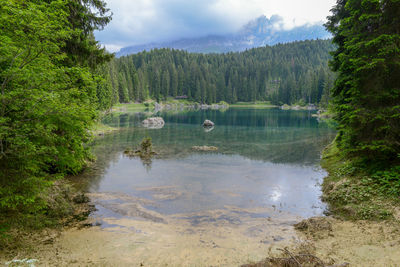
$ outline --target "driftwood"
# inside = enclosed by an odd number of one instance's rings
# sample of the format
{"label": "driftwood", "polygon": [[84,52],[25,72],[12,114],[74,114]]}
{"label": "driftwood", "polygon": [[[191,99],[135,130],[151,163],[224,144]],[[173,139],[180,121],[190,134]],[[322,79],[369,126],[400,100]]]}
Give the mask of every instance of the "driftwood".
{"label": "driftwood", "polygon": [[285,267],[311,267],[309,266],[316,267],[344,267],[349,265],[349,263],[338,264],[330,265],[326,264],[320,259],[315,255],[303,253],[299,254],[293,254],[286,248],[282,249],[277,249],[282,251],[288,257],[273,257],[267,258],[260,262],[253,264],[245,264],[240,267],[276,267],[280,266]]}

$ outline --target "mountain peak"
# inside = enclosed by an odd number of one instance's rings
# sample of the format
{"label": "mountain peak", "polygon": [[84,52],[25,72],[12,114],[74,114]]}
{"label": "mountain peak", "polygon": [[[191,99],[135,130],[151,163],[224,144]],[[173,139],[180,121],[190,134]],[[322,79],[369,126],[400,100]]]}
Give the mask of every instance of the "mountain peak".
{"label": "mountain peak", "polygon": [[295,27],[289,30],[283,30],[283,18],[278,15],[273,15],[268,19],[265,15],[261,15],[244,25],[241,30],[234,34],[205,36],[196,38],[185,38],[168,42],[139,45],[122,48],[116,55],[121,56],[140,52],[146,50],[148,51],[155,48],[170,48],[184,50],[189,52],[208,53],[214,53],[237,52],[256,47],[303,40],[310,39],[321,39],[330,38],[329,34],[322,25],[306,25]]}
{"label": "mountain peak", "polygon": [[256,34],[266,34],[268,30],[269,27],[270,29],[272,25],[270,20],[264,15],[262,15],[257,18],[249,22],[245,25],[242,28],[239,32],[239,34],[247,34],[251,33]]}

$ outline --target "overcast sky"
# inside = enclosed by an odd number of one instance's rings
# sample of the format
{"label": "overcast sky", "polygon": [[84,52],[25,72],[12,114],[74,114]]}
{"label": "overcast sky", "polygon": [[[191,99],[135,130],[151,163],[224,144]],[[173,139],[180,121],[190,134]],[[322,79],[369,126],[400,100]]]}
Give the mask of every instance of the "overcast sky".
{"label": "overcast sky", "polygon": [[336,0],[106,0],[108,6],[113,13],[113,20],[103,31],[95,33],[98,40],[112,52],[118,51],[122,47],[137,44],[169,40],[185,37],[194,37],[212,34],[223,34],[236,31],[249,21],[262,15],[269,17],[276,14],[284,18],[285,28],[311,23],[324,22]]}

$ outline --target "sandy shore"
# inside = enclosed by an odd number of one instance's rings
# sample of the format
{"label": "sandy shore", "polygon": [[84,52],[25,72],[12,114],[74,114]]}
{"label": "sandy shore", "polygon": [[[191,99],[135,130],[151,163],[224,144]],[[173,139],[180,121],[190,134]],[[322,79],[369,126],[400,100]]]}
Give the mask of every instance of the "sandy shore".
{"label": "sandy shore", "polygon": [[[267,257],[283,255],[280,250],[286,247],[294,253],[306,251],[315,255],[327,264],[339,264],[348,263],[352,266],[400,266],[400,227],[397,221],[376,222],[364,221],[353,222],[324,217],[313,219],[318,223],[307,225],[300,230],[296,230],[293,225],[301,221],[300,217],[293,216],[271,208],[240,209],[229,205],[225,208],[194,213],[163,215],[145,208],[148,200],[127,197],[123,203],[106,207],[111,211],[122,216],[91,218],[74,226],[58,231],[47,231],[32,236],[29,250],[7,251],[0,252],[0,262],[4,263],[11,260],[28,258],[38,260],[35,266],[237,266],[261,261]],[[90,197],[101,199],[106,202],[98,202],[96,206],[106,203],[113,195],[102,194]],[[94,224],[99,226],[84,227],[88,224]],[[266,218],[259,214],[270,214]]]}

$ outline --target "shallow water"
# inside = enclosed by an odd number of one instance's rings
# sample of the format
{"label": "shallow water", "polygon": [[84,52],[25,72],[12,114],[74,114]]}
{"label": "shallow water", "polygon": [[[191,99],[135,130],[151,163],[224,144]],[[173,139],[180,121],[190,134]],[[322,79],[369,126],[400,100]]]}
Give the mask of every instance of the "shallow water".
{"label": "shallow water", "polygon": [[[166,123],[162,129],[146,129],[139,124],[144,118],[154,115],[147,113],[116,115],[107,117],[105,121],[108,125],[121,127],[120,131],[95,140],[93,150],[97,160],[93,169],[82,175],[77,182],[87,191],[98,210],[91,216],[107,231],[129,231],[136,236],[147,236],[148,240],[141,243],[146,249],[172,252],[159,246],[165,242],[170,243],[171,239],[189,238],[192,250],[198,253],[207,238],[209,243],[208,249],[216,248],[215,242],[227,242],[229,249],[222,254],[220,261],[228,251],[240,250],[253,260],[261,257],[265,251],[264,245],[296,238],[290,225],[303,218],[322,214],[326,206],[320,200],[321,193],[319,185],[326,173],[319,166],[321,150],[334,138],[334,131],[312,117],[310,111],[287,111],[276,109],[229,109],[225,111],[214,110],[161,112],[156,115],[163,117]],[[149,162],[144,162],[139,158],[126,157],[123,152],[127,148],[136,148],[144,137],[152,137],[154,150],[159,154]],[[192,146],[217,146],[219,151],[201,152],[192,150]],[[200,125],[206,118],[214,121],[216,125],[213,129],[205,129]],[[155,241],[150,236],[162,236],[161,230],[169,233],[168,238]],[[241,247],[245,239],[248,250]],[[177,260],[176,264],[184,263]]]}

